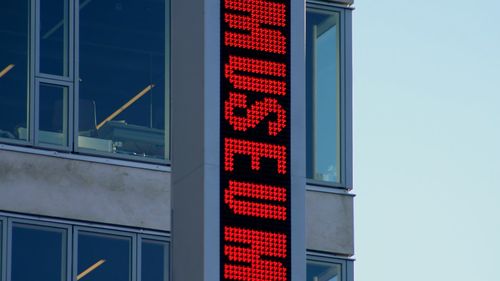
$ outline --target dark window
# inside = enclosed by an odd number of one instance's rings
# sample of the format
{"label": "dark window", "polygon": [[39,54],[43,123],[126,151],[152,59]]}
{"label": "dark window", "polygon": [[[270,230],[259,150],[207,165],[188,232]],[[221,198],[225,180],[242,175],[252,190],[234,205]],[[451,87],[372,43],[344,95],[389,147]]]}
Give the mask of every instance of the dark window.
{"label": "dark window", "polygon": [[[35,280],[66,281],[70,280],[79,281],[168,281],[170,273],[169,241],[161,234],[143,235],[140,230],[128,229],[130,231],[120,230],[109,230],[98,228],[88,228],[82,229],[78,226],[70,224],[50,223],[37,219],[31,220],[10,218],[11,222],[7,223],[7,219],[0,217],[0,281],[8,280],[13,281],[31,281]],[[10,270],[6,270],[7,266],[9,260]],[[10,256],[6,260],[8,252]],[[5,278],[8,273],[9,279]],[[9,232],[9,241],[7,238]]]}
{"label": "dark window", "polygon": [[67,279],[67,260],[66,256],[67,234],[65,229],[51,228],[46,227],[14,223],[12,229],[12,234],[11,281],[56,280],[62,281]]}
{"label": "dark window", "polygon": [[64,146],[68,146],[68,123],[69,115],[68,111],[69,99],[68,87],[63,86],[40,83],[39,92],[39,118],[38,143],[43,144]]}
{"label": "dark window", "polygon": [[0,138],[27,140],[27,134],[19,134],[19,129],[28,128],[28,123],[29,71],[29,46],[30,42],[29,38],[30,12],[28,0],[2,0],[0,4],[0,112]]}
{"label": "dark window", "polygon": [[169,0],[132,0],[119,2],[83,0],[76,1],[64,0],[4,0],[0,6],[0,135],[3,142],[27,144],[60,150],[164,163],[169,159],[169,47]]}
{"label": "dark window", "polygon": [[168,270],[169,266],[168,245],[166,242],[157,241],[153,240],[142,240],[141,267],[141,281],[169,281]]}
{"label": "dark window", "polygon": [[92,281],[132,281],[132,238],[128,237],[87,232],[79,232],[78,237],[78,251],[77,280]]}
{"label": "dark window", "polygon": [[166,61],[166,9],[164,1],[141,0],[119,1],[93,1],[84,6],[80,6],[79,71],[79,147],[85,149],[120,154],[126,156],[137,156],[145,158],[164,159],[168,158],[166,145],[168,136],[165,132],[168,125],[166,118],[168,111]]}
{"label": "dark window", "polygon": [[40,72],[43,73],[61,76],[69,76],[69,25],[69,0],[40,0],[40,31],[39,35],[40,53]]}

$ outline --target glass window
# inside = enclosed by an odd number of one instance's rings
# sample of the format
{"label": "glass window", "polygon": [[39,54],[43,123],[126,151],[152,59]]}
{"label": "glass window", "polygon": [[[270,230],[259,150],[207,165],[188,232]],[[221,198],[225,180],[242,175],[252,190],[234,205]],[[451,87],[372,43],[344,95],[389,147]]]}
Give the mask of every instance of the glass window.
{"label": "glass window", "polygon": [[306,20],[306,59],[307,115],[307,176],[311,179],[337,183],[341,181],[340,125],[340,72],[339,13],[331,11],[308,9]]}
{"label": "glass window", "polygon": [[168,245],[166,242],[151,240],[142,240],[141,271],[141,281],[169,281],[169,270],[168,272],[169,264]]}
{"label": "glass window", "polygon": [[87,1],[80,5],[79,46],[79,134],[78,143],[80,148],[97,151],[114,153],[127,157],[138,157],[152,159],[168,159],[166,145],[168,136],[166,132],[168,111],[167,85],[168,79],[166,69],[166,30],[167,22],[165,1],[153,0],[131,0],[118,2],[114,1]]}
{"label": "glass window", "polygon": [[68,92],[68,87],[42,83],[40,83],[39,92],[39,130],[38,143],[43,144],[65,146],[68,144],[68,121],[69,117],[68,110],[69,99]]}
{"label": "glass window", "polygon": [[0,110],[1,114],[0,123],[0,138],[27,140],[27,134],[20,134],[19,129],[28,128],[28,92],[29,86],[28,82],[29,68],[29,21],[30,1],[26,0],[2,0],[0,4],[0,98]]}
{"label": "glass window", "polygon": [[342,269],[340,264],[331,263],[315,261],[307,261],[307,281],[342,281],[341,269]]}
{"label": "glass window", "polygon": [[18,281],[47,280],[67,280],[66,276],[67,260],[66,256],[67,234],[65,229],[52,228],[32,225],[14,223],[12,229],[12,236],[11,281]]}
{"label": "glass window", "polygon": [[121,158],[161,163],[169,159],[169,16],[168,0],[95,1],[89,0],[2,0],[0,6],[0,111],[0,140],[10,142],[21,142],[36,146],[63,148],[84,153],[101,155],[106,154]]}
{"label": "glass window", "polygon": [[77,280],[88,281],[107,281],[111,280],[118,281],[132,281],[132,238],[129,237],[94,233],[81,231],[78,235],[78,239]]}
{"label": "glass window", "polygon": [[40,32],[39,36],[40,46],[40,72],[50,74],[61,76],[68,76],[69,68],[69,11],[69,4],[68,0],[40,0]]}

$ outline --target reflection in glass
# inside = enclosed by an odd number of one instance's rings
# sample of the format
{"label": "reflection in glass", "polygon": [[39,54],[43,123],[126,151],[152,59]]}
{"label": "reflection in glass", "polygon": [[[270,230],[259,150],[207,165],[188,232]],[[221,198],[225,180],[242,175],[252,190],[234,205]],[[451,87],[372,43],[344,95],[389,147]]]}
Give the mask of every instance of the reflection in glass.
{"label": "reflection in glass", "polygon": [[45,144],[66,146],[68,142],[68,88],[63,86],[40,83],[39,98],[40,113],[39,116],[39,135],[38,137],[39,143]]}
{"label": "reflection in glass", "polygon": [[168,135],[166,131],[168,111],[166,60],[166,11],[165,0],[131,0],[126,2],[106,1],[92,1],[80,8],[79,75],[79,134],[78,143],[80,148],[144,158],[164,159],[168,158],[166,146]]}
{"label": "reflection in glass", "polygon": [[68,46],[69,42],[69,17],[68,19],[69,4],[68,0],[40,0],[40,32],[39,36],[40,44],[40,72],[50,74],[62,76],[68,76],[68,72],[69,66],[68,62],[69,50]]}
{"label": "reflection in glass", "polygon": [[111,235],[86,232],[80,232],[78,236],[78,253],[77,280],[88,281],[130,281],[132,276],[131,271],[131,261],[132,257],[131,248],[131,238]]}
{"label": "reflection in glass", "polygon": [[142,248],[141,275],[142,281],[168,281],[168,268],[169,264],[168,259],[168,244],[165,242],[150,240],[143,240],[142,244]]}
{"label": "reflection in glass", "polygon": [[308,10],[307,14],[306,47],[306,59],[307,67],[306,71],[307,97],[307,170],[308,178],[331,182],[340,182],[340,83],[339,58],[340,54],[339,41],[339,17],[338,13],[326,11]]}
{"label": "reflection in glass", "polygon": [[28,75],[29,19],[29,0],[2,0],[0,6],[0,114],[0,138],[27,140],[27,134],[20,134],[18,128],[28,128],[28,116],[27,112],[28,102]]}
{"label": "reflection in glass", "polygon": [[53,281],[61,280],[66,280],[66,271],[67,263],[66,255],[67,235],[66,231],[62,229],[44,227],[14,223],[12,230],[12,256],[11,260],[12,266],[11,271],[12,281],[54,280]]}
{"label": "reflection in glass", "polygon": [[336,264],[323,262],[311,261],[307,261],[307,281],[342,281],[341,272],[341,264]]}

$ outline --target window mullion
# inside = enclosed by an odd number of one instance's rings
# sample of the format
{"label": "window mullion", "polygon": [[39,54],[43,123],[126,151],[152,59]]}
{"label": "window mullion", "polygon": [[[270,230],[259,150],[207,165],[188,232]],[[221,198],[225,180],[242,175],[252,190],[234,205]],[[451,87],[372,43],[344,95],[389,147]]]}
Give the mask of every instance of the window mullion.
{"label": "window mullion", "polygon": [[36,97],[35,76],[37,72],[38,62],[37,64],[38,56],[38,51],[37,36],[39,24],[38,25],[39,13],[39,0],[31,1],[30,10],[30,28],[29,35],[30,33],[29,60],[30,64],[29,71],[29,103],[27,112],[28,118],[28,140],[31,145],[35,145],[36,134],[35,131],[35,124],[37,116],[36,113]]}
{"label": "window mullion", "polygon": [[7,280],[6,277],[6,258],[7,238],[7,224],[5,219],[1,217],[0,218],[0,226],[1,224],[0,231],[0,280],[2,281]]}

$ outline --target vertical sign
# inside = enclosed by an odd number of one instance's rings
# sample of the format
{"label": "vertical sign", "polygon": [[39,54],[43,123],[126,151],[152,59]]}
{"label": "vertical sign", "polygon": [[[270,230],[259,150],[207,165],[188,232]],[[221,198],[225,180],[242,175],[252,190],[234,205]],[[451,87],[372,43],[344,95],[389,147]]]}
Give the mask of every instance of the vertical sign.
{"label": "vertical sign", "polygon": [[221,168],[221,226],[221,263],[221,280],[278,281],[291,280],[291,218],[290,131],[290,0],[221,0]]}

